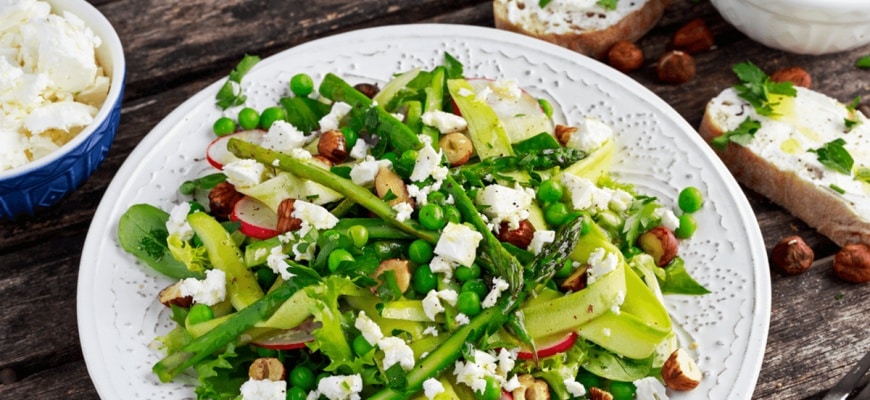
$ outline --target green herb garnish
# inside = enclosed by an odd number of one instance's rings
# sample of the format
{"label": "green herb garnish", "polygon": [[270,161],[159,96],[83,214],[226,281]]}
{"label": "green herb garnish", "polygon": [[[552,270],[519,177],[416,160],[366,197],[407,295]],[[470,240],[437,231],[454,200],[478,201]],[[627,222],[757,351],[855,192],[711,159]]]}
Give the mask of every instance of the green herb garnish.
{"label": "green herb garnish", "polygon": [[870,183],[870,167],[863,167],[863,166],[856,169],[854,179],[855,177],[855,180],[867,183]]}
{"label": "green herb garnish", "polygon": [[246,54],[233,71],[229,75],[228,79],[218,92],[216,96],[216,104],[222,109],[226,109],[230,107],[243,104],[247,97],[242,94],[240,85],[242,78],[254,65],[260,61],[259,57]]}
{"label": "green herb garnish", "polygon": [[608,10],[615,10],[617,7],[618,0],[598,0],[597,3],[600,6]]}
{"label": "green herb garnish", "polygon": [[817,149],[810,149],[809,151],[817,154],[819,162],[832,169],[847,175],[851,175],[851,171],[854,161],[852,157],[844,147],[846,143],[844,139],[838,138]]}
{"label": "green herb garnish", "polygon": [[740,145],[745,146],[751,141],[755,134],[761,126],[760,122],[747,117],[735,130],[728,131],[712,140],[711,143],[715,148],[721,151],[725,149],[730,141]]}
{"label": "green herb garnish", "polygon": [[840,194],[845,194],[845,189],[844,189],[839,186],[835,184],[831,184],[830,183],[829,188],[836,192]]}
{"label": "green herb garnish", "polygon": [[209,190],[226,180],[226,175],[222,173],[216,173],[208,175],[195,179],[186,181],[181,184],[179,188],[179,192],[186,195],[191,195],[198,189]]}
{"label": "green herb garnish", "polygon": [[539,0],[539,7],[543,8],[551,2],[551,0]]}
{"label": "green herb garnish", "polygon": [[760,115],[767,116],[773,116],[777,115],[772,108],[779,103],[770,103],[769,94],[777,94],[791,97],[795,97],[798,93],[791,82],[781,82],[779,83],[771,81],[769,76],[751,62],[748,61],[734,66],[733,70],[736,75],[740,79],[741,83],[734,86],[739,96],[751,104]]}
{"label": "green herb garnish", "polygon": [[856,110],[860,103],[862,97],[858,96],[849,104],[846,108],[850,113],[851,118],[844,118],[844,123],[847,132],[851,131],[854,127],[858,125],[860,122],[855,115]]}
{"label": "green herb garnish", "polygon": [[870,55],[866,55],[861,57],[856,61],[855,66],[859,68],[866,69],[870,69]]}

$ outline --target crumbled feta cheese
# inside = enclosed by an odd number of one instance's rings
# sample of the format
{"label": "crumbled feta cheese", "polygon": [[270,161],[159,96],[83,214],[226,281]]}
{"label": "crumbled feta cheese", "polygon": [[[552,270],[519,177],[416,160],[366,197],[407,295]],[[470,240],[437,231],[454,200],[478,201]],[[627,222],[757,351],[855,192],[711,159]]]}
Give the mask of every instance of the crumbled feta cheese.
{"label": "crumbled feta cheese", "polygon": [[436,152],[434,148],[429,145],[425,145],[418,153],[414,168],[409,178],[413,182],[422,181],[433,175],[437,169],[439,169],[442,158],[442,153],[440,150]]}
{"label": "crumbled feta cheese", "polygon": [[377,342],[378,347],[384,352],[383,368],[387,369],[396,364],[398,364],[406,371],[411,370],[415,364],[414,354],[412,349],[407,345],[403,339],[396,337],[385,337]]}
{"label": "crumbled feta cheese", "polygon": [[485,297],[481,304],[483,308],[488,308],[493,307],[496,303],[502,292],[509,288],[509,284],[503,279],[499,277],[495,277],[493,280],[493,287],[489,293]]}
{"label": "crumbled feta cheese", "polygon": [[170,212],[170,216],[166,223],[167,230],[170,236],[175,235],[183,241],[189,240],[194,236],[194,232],[187,220],[187,216],[190,212],[190,205],[187,201],[182,203],[175,205]]}
{"label": "crumbled feta cheese", "polygon": [[619,212],[627,210],[631,205],[634,199],[634,197],[629,193],[621,189],[617,189],[612,192],[612,195],[609,203],[609,207],[613,210]]}
{"label": "crumbled feta cheese", "polygon": [[391,207],[397,212],[396,219],[401,222],[410,219],[411,215],[414,210],[412,206],[407,202],[398,202]]}
{"label": "crumbled feta cheese", "polygon": [[[69,131],[76,127],[82,127],[86,126],[92,122],[98,110],[90,105],[73,102],[59,102],[55,103],[49,103],[37,108],[33,109],[24,121],[24,127],[27,131],[40,133],[55,129],[65,131]],[[44,136],[37,136],[44,138]]]}
{"label": "crumbled feta cheese", "polygon": [[544,245],[551,243],[555,240],[555,231],[551,230],[536,230],[533,234],[533,238],[529,245],[528,250],[536,254],[540,253]]}
{"label": "crumbled feta cheese", "polygon": [[351,170],[350,175],[352,181],[356,184],[362,186],[370,186],[379,172],[380,168],[391,168],[392,164],[389,160],[377,160],[371,156],[367,156],[364,160],[354,165]]}
{"label": "crumbled feta cheese", "polygon": [[501,375],[505,376],[515,367],[516,360],[518,353],[518,349],[510,350],[503,348],[498,352],[498,371]]}
{"label": "crumbled feta cheese", "polygon": [[470,319],[466,314],[462,313],[458,313],[455,317],[455,320],[457,324],[461,326],[470,323]]}
{"label": "crumbled feta cheese", "polygon": [[439,332],[436,326],[432,325],[427,327],[423,330],[423,335],[429,335],[435,337],[439,336]]}
{"label": "crumbled feta cheese", "polygon": [[454,271],[456,267],[456,263],[446,258],[439,255],[435,255],[430,261],[430,270],[434,273],[438,273],[442,274],[445,281],[450,279],[453,275]]}
{"label": "crumbled feta cheese", "polygon": [[442,134],[461,132],[467,129],[467,121],[461,116],[439,110],[434,111],[429,111],[422,114],[421,119],[424,124],[435,128]]}
{"label": "crumbled feta cheese", "polygon": [[625,299],[625,291],[621,290],[619,290],[618,292],[617,290],[617,295],[615,300],[615,304],[611,307],[611,311],[618,316],[621,312],[621,305],[624,303]]}
{"label": "crumbled feta cheese", "polygon": [[517,389],[521,387],[522,385],[518,378],[518,375],[514,375],[502,385],[502,389],[508,392],[512,392]]}
{"label": "crumbled feta cheese", "polygon": [[349,104],[340,101],[334,103],[329,113],[322,117],[319,121],[319,126],[321,131],[324,132],[338,129],[340,124],[340,120],[348,114],[352,108]]}
{"label": "crumbled feta cheese", "polygon": [[266,172],[264,165],[252,159],[241,159],[224,165],[222,172],[226,175],[228,182],[238,187],[250,187],[261,183]]}
{"label": "crumbled feta cheese", "polygon": [[654,377],[646,377],[632,382],[636,388],[636,398],[639,400],[668,400],[669,398],[664,385]]}
{"label": "crumbled feta cheese", "polygon": [[360,311],[354,325],[360,332],[367,342],[372,345],[376,345],[384,336],[378,324],[369,318],[364,311]]}
{"label": "crumbled feta cheese", "polygon": [[300,148],[305,144],[306,139],[303,133],[294,126],[288,122],[283,120],[276,120],[270,127],[268,131],[261,140],[260,145],[265,148],[284,153],[290,152],[291,150]]}
{"label": "crumbled feta cheese", "polygon": [[482,234],[463,224],[450,222],[444,227],[434,250],[435,254],[462,265],[471,266],[475,259],[478,245],[483,238]]}
{"label": "crumbled feta cheese", "polygon": [[614,253],[606,252],[604,248],[595,248],[589,256],[587,263],[589,265],[587,278],[588,284],[592,284],[600,277],[614,270],[619,262],[618,258]]}
{"label": "crumbled feta cheese", "polygon": [[458,299],[458,294],[455,290],[451,289],[445,289],[438,291],[438,297],[446,302],[451,306],[455,306]]}
{"label": "crumbled feta cheese", "polygon": [[284,380],[274,381],[266,379],[261,380],[250,379],[241,385],[240,391],[242,400],[284,400],[286,397],[287,385],[287,381]]}
{"label": "crumbled feta cheese", "polygon": [[323,207],[312,203],[297,199],[294,203],[294,210],[291,216],[299,219],[317,229],[323,230],[332,228],[338,223],[339,219]]}
{"label": "crumbled feta cheese", "polygon": [[583,384],[574,380],[576,379],[566,378],[563,382],[567,390],[572,396],[577,397],[582,396],[586,394],[586,390]]}
{"label": "crumbled feta cheese", "polygon": [[434,321],[438,314],[445,311],[445,309],[441,303],[436,290],[430,290],[427,294],[422,301],[422,306],[425,314],[430,320]]}
{"label": "crumbled feta cheese", "polygon": [[430,378],[424,381],[423,386],[424,394],[428,400],[432,400],[439,394],[445,391],[443,384],[439,380],[435,378]]}
{"label": "crumbled feta cheese", "polygon": [[578,210],[603,210],[608,208],[612,198],[612,190],[607,190],[599,188],[590,180],[569,173],[561,174],[561,181],[570,194],[573,209]]}
{"label": "crumbled feta cheese", "polygon": [[288,255],[283,252],[283,248],[280,246],[271,247],[268,257],[267,255],[267,264],[270,269],[285,280],[287,280],[295,276],[287,270],[288,264],[284,261],[289,258]]}
{"label": "crumbled feta cheese", "polygon": [[672,210],[666,208],[660,207],[655,210],[654,215],[661,219],[661,224],[670,230],[673,231],[680,227],[679,219]]}
{"label": "crumbled feta cheese", "polygon": [[566,146],[580,150],[587,153],[590,153],[599,148],[608,140],[613,136],[613,131],[611,127],[596,119],[588,116],[577,126],[578,129],[572,133],[566,142]]}
{"label": "crumbled feta cheese", "polygon": [[186,297],[188,296],[192,297],[194,302],[211,306],[216,304],[224,300],[226,296],[226,275],[224,271],[215,269],[206,270],[206,279],[200,280],[193,278],[187,278],[182,281],[179,287],[182,296]]}
{"label": "crumbled feta cheese", "polygon": [[363,382],[360,373],[353,375],[340,375],[325,377],[318,381],[317,392],[331,400],[360,400],[360,394],[363,388]]}
{"label": "crumbled feta cheese", "polygon": [[368,144],[362,139],[358,139],[350,150],[349,155],[354,159],[358,160],[366,158],[369,148]]}
{"label": "crumbled feta cheese", "polygon": [[472,354],[473,361],[456,361],[454,365],[454,374],[458,383],[462,383],[472,388],[473,392],[484,393],[487,384],[486,379],[488,377],[494,378],[500,382],[504,381],[504,377],[500,376],[497,372],[496,357],[486,352],[478,350],[474,350]]}
{"label": "crumbled feta cheese", "polygon": [[503,222],[508,222],[510,229],[518,229],[520,221],[529,218],[529,211],[534,197],[521,188],[516,189],[496,184],[487,186],[478,192],[476,199],[478,205],[485,206],[483,212],[497,227]]}

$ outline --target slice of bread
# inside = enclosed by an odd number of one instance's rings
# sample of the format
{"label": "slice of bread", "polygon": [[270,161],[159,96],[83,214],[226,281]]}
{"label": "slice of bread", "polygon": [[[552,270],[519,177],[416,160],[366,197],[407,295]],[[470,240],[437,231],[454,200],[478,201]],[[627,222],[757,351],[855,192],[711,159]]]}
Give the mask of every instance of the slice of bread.
{"label": "slice of bread", "polygon": [[619,0],[615,10],[608,10],[597,4],[597,0],[583,0],[577,1],[553,0],[542,8],[538,0],[493,0],[495,24],[497,28],[516,32],[541,39],[593,57],[603,58],[612,45],[618,41],[623,40],[634,42],[645,34],[658,22],[667,6],[671,4],[672,0]]}
{"label": "slice of bread", "polygon": [[[779,115],[773,118],[761,116],[731,88],[726,89],[708,103],[699,131],[708,142],[728,131],[734,130],[747,118],[760,122],[761,126],[746,145],[728,143],[726,149],[717,153],[739,182],[774,201],[839,245],[856,242],[870,243],[870,184],[857,179],[856,170],[870,167],[870,124],[864,115],[825,95],[802,87],[796,87],[798,96],[781,98],[774,111]],[[845,140],[845,148],[855,161],[851,174],[840,172],[821,163],[815,150],[838,138]],[[856,123],[852,128],[846,127],[846,118]]]}

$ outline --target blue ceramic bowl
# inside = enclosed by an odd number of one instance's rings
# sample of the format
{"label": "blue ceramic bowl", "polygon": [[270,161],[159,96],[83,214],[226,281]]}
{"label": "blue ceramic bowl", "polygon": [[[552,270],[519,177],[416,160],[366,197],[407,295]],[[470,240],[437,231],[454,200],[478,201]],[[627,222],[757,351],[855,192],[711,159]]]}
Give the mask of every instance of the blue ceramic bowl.
{"label": "blue ceramic bowl", "polygon": [[55,12],[69,10],[85,22],[102,40],[102,44],[97,50],[97,59],[111,80],[107,98],[99,110],[92,124],[85,128],[69,142],[45,157],[13,169],[0,172],[0,220],[23,214],[33,214],[38,208],[54,206],[68,194],[80,186],[97,168],[109,150],[118,127],[126,75],[125,59],[120,39],[109,21],[95,8],[85,0],[48,0]]}

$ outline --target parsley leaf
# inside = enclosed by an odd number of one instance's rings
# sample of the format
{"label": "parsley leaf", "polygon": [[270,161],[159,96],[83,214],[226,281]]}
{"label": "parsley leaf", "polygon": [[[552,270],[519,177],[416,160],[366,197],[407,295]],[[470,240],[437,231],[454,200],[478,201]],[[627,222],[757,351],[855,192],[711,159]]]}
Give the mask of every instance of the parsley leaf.
{"label": "parsley leaf", "polygon": [[597,3],[600,6],[608,10],[615,10],[617,7],[618,0],[598,0]]}
{"label": "parsley leaf", "polygon": [[796,96],[797,92],[794,88],[792,82],[781,82],[779,83],[771,81],[769,76],[751,62],[746,62],[737,64],[733,67],[733,71],[737,76],[741,83],[734,86],[739,96],[751,104],[760,115],[767,116],[772,116],[776,115],[772,107],[778,103],[770,103],[769,94],[777,94],[792,97]]}
{"label": "parsley leaf", "polygon": [[747,145],[761,126],[760,122],[747,117],[735,130],[729,131],[713,139],[711,143],[715,148],[721,151],[725,149],[730,141],[743,146]]}
{"label": "parsley leaf", "polygon": [[819,162],[832,169],[847,175],[851,175],[851,171],[854,161],[853,159],[844,146],[846,143],[844,139],[838,138],[817,149],[810,149],[809,151],[817,154]]}
{"label": "parsley leaf", "polygon": [[539,7],[542,8],[546,7],[551,1],[552,0],[539,0]]}
{"label": "parsley leaf", "polygon": [[859,121],[855,115],[856,110],[860,103],[862,97],[858,96],[849,104],[846,108],[850,113],[851,118],[844,118],[844,124],[846,128],[846,132],[850,131],[856,126],[861,122]]}
{"label": "parsley leaf", "polygon": [[259,57],[246,54],[233,71],[231,71],[227,80],[219,90],[216,96],[216,104],[222,109],[226,109],[230,107],[243,104],[246,98],[241,92],[240,84],[243,77],[254,65],[260,61]]}
{"label": "parsley leaf", "polygon": [[861,57],[856,61],[855,66],[859,68],[866,69],[870,69],[870,55],[866,55]]}

